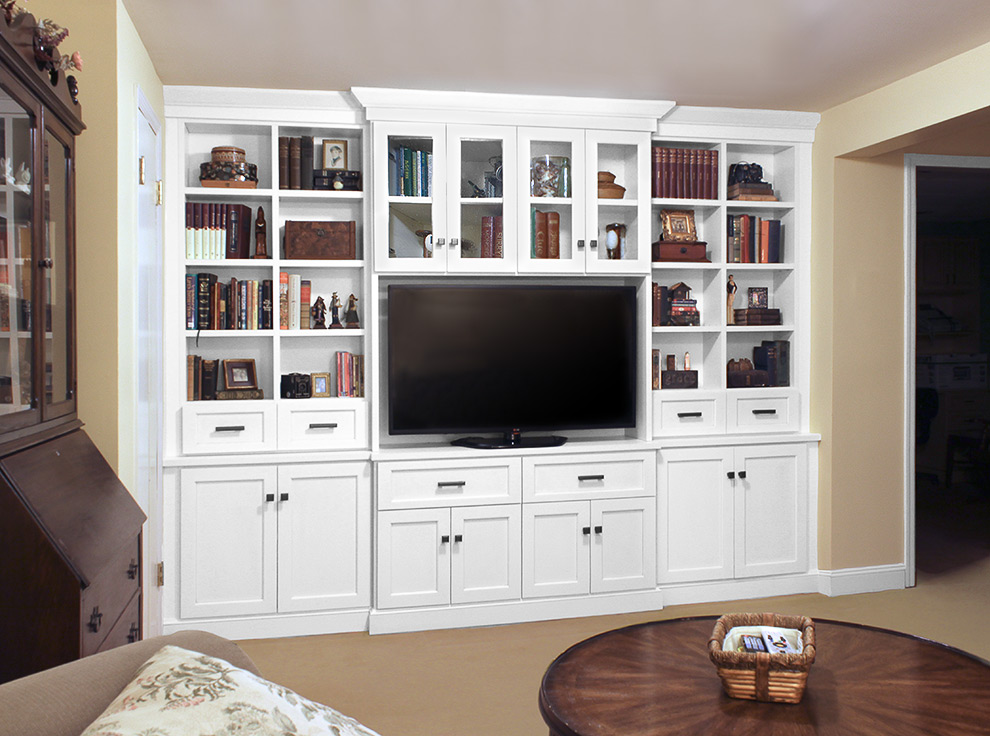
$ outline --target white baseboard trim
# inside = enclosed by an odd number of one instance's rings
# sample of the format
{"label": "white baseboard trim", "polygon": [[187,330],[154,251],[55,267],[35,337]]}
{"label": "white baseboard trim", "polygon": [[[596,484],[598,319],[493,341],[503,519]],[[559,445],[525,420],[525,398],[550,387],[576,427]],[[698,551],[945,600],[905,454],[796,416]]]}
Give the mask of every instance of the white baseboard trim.
{"label": "white baseboard trim", "polygon": [[395,633],[446,628],[460,628],[499,625],[545,620],[628,613],[662,609],[665,601],[664,592],[657,590],[583,596],[570,599],[521,600],[498,603],[415,609],[371,610],[368,633],[373,634]]}
{"label": "white baseboard trim", "polygon": [[828,596],[834,596],[902,589],[906,587],[907,575],[906,566],[902,563],[897,564],[819,571],[818,575],[820,583],[819,592]]}
{"label": "white baseboard trim", "polygon": [[797,575],[776,576],[771,578],[743,579],[697,583],[673,584],[663,584],[664,600],[666,606],[728,601],[740,599],[761,598],[819,592],[819,581],[815,572]]}
{"label": "white baseboard trim", "polygon": [[163,628],[163,634],[192,629],[203,630],[233,640],[304,636],[368,631],[368,608],[358,610],[328,613],[324,612],[305,614],[275,614],[268,616],[256,616],[240,618],[165,620]]}

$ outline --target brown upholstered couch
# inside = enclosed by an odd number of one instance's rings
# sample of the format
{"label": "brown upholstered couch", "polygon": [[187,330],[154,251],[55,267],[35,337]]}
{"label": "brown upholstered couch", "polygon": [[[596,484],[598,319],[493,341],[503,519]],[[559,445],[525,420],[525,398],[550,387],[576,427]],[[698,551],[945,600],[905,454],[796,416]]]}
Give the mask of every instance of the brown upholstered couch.
{"label": "brown upholstered couch", "polygon": [[98,717],[131,680],[140,665],[167,643],[220,658],[256,674],[260,674],[252,661],[236,644],[219,636],[199,631],[186,631],[126,645],[0,685],[0,736],[77,736]]}

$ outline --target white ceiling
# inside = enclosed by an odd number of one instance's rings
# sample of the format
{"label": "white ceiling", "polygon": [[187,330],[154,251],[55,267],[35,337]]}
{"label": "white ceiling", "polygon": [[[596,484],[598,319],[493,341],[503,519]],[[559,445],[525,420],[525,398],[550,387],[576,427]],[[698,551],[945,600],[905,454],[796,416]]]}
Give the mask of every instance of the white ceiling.
{"label": "white ceiling", "polygon": [[341,90],[356,86],[533,93],[672,100],[681,104],[821,111],[990,41],[990,0],[474,0],[123,0],[164,84]]}

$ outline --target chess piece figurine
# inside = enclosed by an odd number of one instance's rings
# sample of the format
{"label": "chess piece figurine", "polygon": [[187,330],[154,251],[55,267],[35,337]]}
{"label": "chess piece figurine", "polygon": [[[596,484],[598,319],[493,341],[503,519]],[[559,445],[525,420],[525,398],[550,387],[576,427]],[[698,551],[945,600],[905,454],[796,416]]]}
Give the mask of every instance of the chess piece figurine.
{"label": "chess piece figurine", "polygon": [[267,223],[265,219],[263,207],[259,206],[256,218],[255,231],[255,253],[254,258],[259,259],[265,259],[269,258],[267,247]]}
{"label": "chess piece figurine", "polygon": [[331,317],[331,322],[328,326],[328,329],[339,329],[343,328],[339,318],[339,311],[341,304],[337,292],[333,292],[330,303]]}
{"label": "chess piece figurine", "polygon": [[727,286],[726,315],[726,325],[734,325],[734,311],[733,307],[737,286],[734,281],[734,277],[731,273],[728,277]]}
{"label": "chess piece figurine", "polygon": [[359,317],[356,308],[357,297],[352,292],[349,296],[346,306],[344,310],[343,319],[346,328],[360,328]]}
{"label": "chess piece figurine", "polygon": [[324,299],[319,295],[311,308],[311,327],[314,329],[322,329],[326,328],[326,316],[327,308]]}

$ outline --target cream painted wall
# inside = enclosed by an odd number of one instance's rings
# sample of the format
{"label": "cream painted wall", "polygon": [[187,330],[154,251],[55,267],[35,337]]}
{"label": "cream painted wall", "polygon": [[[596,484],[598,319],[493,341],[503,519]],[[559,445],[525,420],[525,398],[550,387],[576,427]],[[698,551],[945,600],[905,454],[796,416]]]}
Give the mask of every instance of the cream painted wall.
{"label": "cream painted wall", "polygon": [[133,292],[133,275],[128,252],[136,228],[134,199],[127,182],[136,144],[135,112],[136,89],[139,84],[161,117],[163,108],[161,84],[120,0],[34,0],[26,8],[38,18],[50,17],[70,31],[60,48],[64,54],[79,50],[85,64],[77,75],[86,130],[77,138],[77,296],[79,417],[86,425],[86,431],[128,486],[133,476],[133,416],[131,410],[134,378],[131,366],[131,311],[125,307]]}
{"label": "cream painted wall", "polygon": [[812,364],[811,428],[822,434],[819,500],[819,564],[824,570],[899,563],[904,561],[904,338],[903,153],[914,152],[977,153],[985,151],[968,149],[952,120],[969,115],[981,116],[990,105],[990,86],[985,83],[990,58],[988,44],[823,113],[813,151]]}

